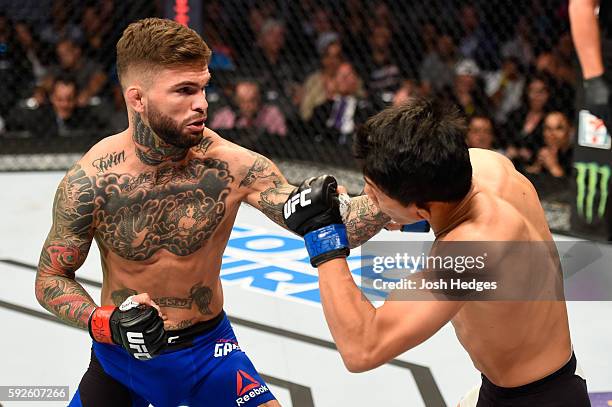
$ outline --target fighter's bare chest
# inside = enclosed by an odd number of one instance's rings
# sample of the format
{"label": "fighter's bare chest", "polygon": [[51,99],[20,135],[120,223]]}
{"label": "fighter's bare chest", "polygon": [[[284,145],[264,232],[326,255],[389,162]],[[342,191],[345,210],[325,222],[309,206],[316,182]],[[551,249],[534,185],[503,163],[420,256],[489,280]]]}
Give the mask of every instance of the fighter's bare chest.
{"label": "fighter's bare chest", "polygon": [[122,257],[131,260],[145,260],[162,248],[178,256],[184,256],[194,253],[212,236],[224,219],[229,207],[236,204],[236,199],[232,195],[232,186],[233,178],[226,162],[216,159],[193,159],[183,166],[172,166],[134,175],[124,174],[108,174],[96,177],[94,185],[95,197],[94,225],[96,239],[106,247]]}

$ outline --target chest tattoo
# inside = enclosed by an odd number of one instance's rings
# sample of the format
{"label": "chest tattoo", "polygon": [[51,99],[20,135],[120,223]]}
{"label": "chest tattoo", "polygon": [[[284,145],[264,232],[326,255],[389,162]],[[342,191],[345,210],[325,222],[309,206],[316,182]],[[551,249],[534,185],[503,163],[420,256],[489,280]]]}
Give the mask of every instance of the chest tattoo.
{"label": "chest tattoo", "polygon": [[94,215],[97,239],[113,251],[126,259],[135,260],[147,259],[160,249],[165,249],[176,255],[185,256],[197,251],[213,233],[225,215],[227,198],[233,178],[230,174],[227,162],[216,159],[192,159],[184,166],[172,166],[136,175],[107,173],[96,177],[94,182],[96,211]]}

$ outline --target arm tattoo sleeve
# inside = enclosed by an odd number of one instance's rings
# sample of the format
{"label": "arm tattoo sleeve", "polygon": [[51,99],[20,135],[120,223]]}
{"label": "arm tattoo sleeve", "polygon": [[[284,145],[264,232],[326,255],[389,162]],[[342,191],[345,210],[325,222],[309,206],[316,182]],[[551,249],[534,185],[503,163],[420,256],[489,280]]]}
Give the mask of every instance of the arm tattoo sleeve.
{"label": "arm tattoo sleeve", "polygon": [[279,180],[274,180],[274,186],[268,188],[262,192],[261,192],[258,204],[262,212],[273,221],[282,227],[286,227],[282,213],[284,204],[288,197],[295,187],[289,184],[285,180],[284,182]]}
{"label": "arm tattoo sleeve", "polygon": [[240,183],[240,187],[251,188],[253,191],[246,200],[252,205],[259,209],[269,218],[280,226],[285,227],[283,216],[282,217],[283,206],[289,194],[293,191],[294,187],[287,182],[278,169],[270,160],[258,154],[254,154],[256,158],[253,164],[246,170],[246,174]]}
{"label": "arm tattoo sleeve", "polygon": [[383,226],[390,221],[389,217],[381,212],[375,204],[365,195],[351,198],[349,211],[345,219],[349,244],[351,248],[357,247],[363,244],[380,231]]}
{"label": "arm tattoo sleeve", "polygon": [[86,329],[89,316],[96,306],[93,300],[80,284],[75,281],[75,272],[84,262],[90,247],[93,236],[93,230],[92,226],[94,202],[94,192],[91,179],[87,176],[78,164],[70,169],[58,187],[53,206],[53,224],[41,252],[35,284],[36,297],[42,306],[63,321],[73,326]]}
{"label": "arm tattoo sleeve", "polygon": [[[276,166],[269,159],[257,154],[254,163],[246,170],[246,174],[240,183],[240,187],[249,187],[257,191],[257,199],[247,199],[250,204],[258,208],[268,217],[282,227],[286,227],[284,221],[282,213],[284,204],[288,197],[295,187],[287,183]],[[383,226],[390,221],[390,218],[382,213],[366,195],[352,198],[347,218],[345,220],[349,242],[351,248],[359,246],[378,233]]]}

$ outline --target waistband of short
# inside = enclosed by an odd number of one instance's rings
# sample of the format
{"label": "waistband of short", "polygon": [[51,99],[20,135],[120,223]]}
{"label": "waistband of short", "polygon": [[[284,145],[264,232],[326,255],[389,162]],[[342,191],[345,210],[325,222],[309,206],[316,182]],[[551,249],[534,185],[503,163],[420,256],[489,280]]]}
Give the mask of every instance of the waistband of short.
{"label": "waistband of short", "polygon": [[541,386],[554,381],[561,377],[575,374],[577,362],[574,352],[572,354],[568,362],[558,370],[543,378],[528,384],[516,387],[506,388],[508,387],[501,387],[494,384],[482,373],[482,387],[483,387],[490,391],[503,396],[508,396],[532,393]]}
{"label": "waistband of short", "polygon": [[171,351],[193,346],[193,340],[201,335],[209,332],[218,327],[221,322],[225,319],[226,315],[223,309],[220,313],[210,320],[202,321],[183,329],[167,331],[168,344],[165,350],[167,351]]}

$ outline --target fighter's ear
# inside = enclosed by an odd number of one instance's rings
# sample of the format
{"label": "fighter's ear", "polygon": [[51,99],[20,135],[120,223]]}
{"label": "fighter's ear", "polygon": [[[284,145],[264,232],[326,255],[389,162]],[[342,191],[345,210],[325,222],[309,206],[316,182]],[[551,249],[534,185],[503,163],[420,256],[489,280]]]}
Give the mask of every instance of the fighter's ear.
{"label": "fighter's ear", "polygon": [[125,91],[125,97],[127,106],[133,110],[138,113],[144,113],[143,93],[142,88],[138,86],[129,86]]}
{"label": "fighter's ear", "polygon": [[429,220],[431,217],[431,209],[429,204],[427,203],[416,203],[416,212],[419,217],[423,220]]}

